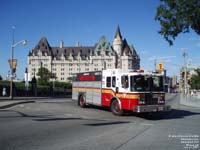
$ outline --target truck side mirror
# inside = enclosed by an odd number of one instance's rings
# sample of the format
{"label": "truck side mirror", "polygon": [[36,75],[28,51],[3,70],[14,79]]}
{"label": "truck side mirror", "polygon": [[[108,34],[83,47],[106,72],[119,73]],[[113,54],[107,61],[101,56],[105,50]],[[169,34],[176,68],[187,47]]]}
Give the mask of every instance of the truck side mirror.
{"label": "truck side mirror", "polygon": [[119,88],[117,86],[116,88],[116,93],[120,92],[119,91]]}

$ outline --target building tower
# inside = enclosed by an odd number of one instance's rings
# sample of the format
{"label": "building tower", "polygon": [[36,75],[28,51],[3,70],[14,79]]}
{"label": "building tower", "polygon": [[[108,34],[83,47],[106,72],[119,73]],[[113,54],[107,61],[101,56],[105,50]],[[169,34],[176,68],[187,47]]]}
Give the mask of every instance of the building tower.
{"label": "building tower", "polygon": [[113,48],[116,53],[116,68],[121,68],[121,61],[119,60],[121,60],[120,56],[121,58],[121,52],[123,45],[123,41],[119,26],[118,24],[118,26],[114,37],[113,44]]}

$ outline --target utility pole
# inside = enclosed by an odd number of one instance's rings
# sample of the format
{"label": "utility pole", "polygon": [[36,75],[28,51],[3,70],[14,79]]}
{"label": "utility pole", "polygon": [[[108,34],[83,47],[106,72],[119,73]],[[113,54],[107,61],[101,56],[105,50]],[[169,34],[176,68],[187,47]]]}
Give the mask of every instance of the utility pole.
{"label": "utility pole", "polygon": [[14,38],[14,34],[15,28],[13,25],[12,30],[12,38],[11,53],[11,69],[10,84],[10,98],[12,101],[13,97],[13,64],[14,50],[14,46],[13,46],[15,42]]}
{"label": "utility pole", "polygon": [[188,55],[185,51],[185,49],[183,49],[183,53],[184,63],[184,93],[186,96],[187,92],[187,70],[186,57]]}
{"label": "utility pole", "polygon": [[16,43],[15,44],[14,34],[15,28],[13,25],[12,30],[12,38],[11,53],[11,59],[10,66],[11,70],[10,85],[10,98],[12,101],[13,97],[13,76],[14,78],[13,74],[16,73],[12,70],[17,68],[15,68],[16,66],[14,68],[14,49],[17,45],[21,44],[26,45],[27,43],[27,41],[26,40],[22,40]]}

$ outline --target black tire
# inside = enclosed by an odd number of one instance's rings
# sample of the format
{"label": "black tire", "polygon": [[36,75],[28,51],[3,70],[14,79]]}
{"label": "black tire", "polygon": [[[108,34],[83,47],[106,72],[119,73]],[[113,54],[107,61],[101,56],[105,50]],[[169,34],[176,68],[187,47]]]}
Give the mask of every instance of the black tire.
{"label": "black tire", "polygon": [[124,110],[121,109],[118,101],[116,99],[112,101],[111,104],[110,108],[112,113],[115,115],[122,116],[124,114]]}
{"label": "black tire", "polygon": [[78,100],[78,104],[80,107],[85,108],[86,106],[86,99],[84,95],[80,95]]}

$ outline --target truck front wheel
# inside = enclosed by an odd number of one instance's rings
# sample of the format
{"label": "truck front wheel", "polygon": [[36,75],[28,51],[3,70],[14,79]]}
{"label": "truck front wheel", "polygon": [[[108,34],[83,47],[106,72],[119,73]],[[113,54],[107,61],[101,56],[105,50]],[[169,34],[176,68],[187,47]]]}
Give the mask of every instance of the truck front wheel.
{"label": "truck front wheel", "polygon": [[115,115],[121,116],[125,113],[124,112],[120,107],[120,104],[119,103],[116,99],[112,101],[111,104],[110,109],[111,107],[111,112]]}
{"label": "truck front wheel", "polygon": [[78,104],[80,107],[85,108],[86,106],[86,100],[84,95],[80,95],[79,97]]}

